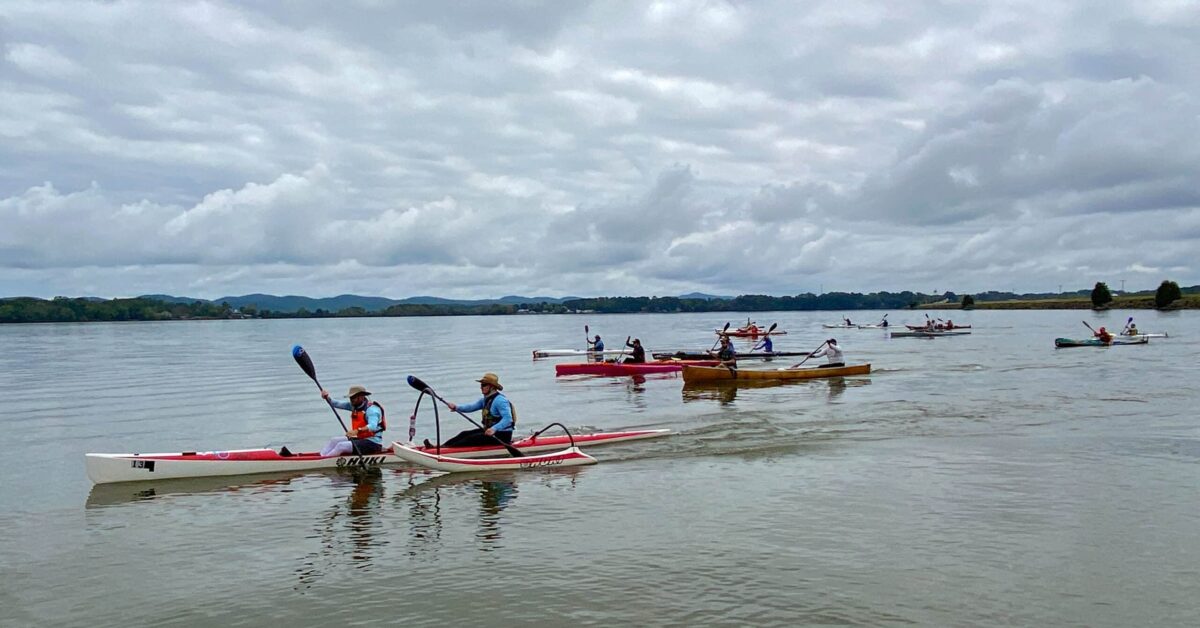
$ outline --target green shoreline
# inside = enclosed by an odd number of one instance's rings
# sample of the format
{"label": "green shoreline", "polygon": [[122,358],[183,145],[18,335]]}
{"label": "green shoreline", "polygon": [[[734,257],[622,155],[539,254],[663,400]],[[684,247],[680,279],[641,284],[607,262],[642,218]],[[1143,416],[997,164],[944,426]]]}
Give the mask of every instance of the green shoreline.
{"label": "green shoreline", "polygon": [[[94,322],[212,320],[232,319],[393,317],[548,314],[673,313],[699,312],[739,314],[774,311],[862,311],[1026,309],[1033,310],[1062,309],[1095,310],[1088,296],[1041,296],[1017,299],[976,297],[973,305],[965,309],[956,294],[930,295],[906,292],[869,294],[845,293],[807,294],[788,297],[745,295],[725,300],[691,299],[672,297],[610,297],[572,300],[562,303],[538,303],[471,305],[445,305],[403,304],[372,311],[359,307],[350,307],[335,311],[319,309],[286,312],[261,310],[250,304],[238,310],[227,303],[218,304],[210,302],[176,303],[144,298],[106,300],[58,297],[51,300],[24,297],[0,299],[0,324]],[[1115,295],[1105,309],[1156,309],[1153,294]],[[1200,293],[1188,291],[1166,310],[1200,309]],[[997,297],[1007,296],[994,293],[985,293]]]}

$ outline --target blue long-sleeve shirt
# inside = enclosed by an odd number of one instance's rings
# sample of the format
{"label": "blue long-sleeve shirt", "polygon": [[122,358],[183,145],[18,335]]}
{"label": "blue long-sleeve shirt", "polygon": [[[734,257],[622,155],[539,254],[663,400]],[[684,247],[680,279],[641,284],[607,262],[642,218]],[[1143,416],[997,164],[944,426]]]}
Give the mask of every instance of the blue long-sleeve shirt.
{"label": "blue long-sleeve shirt", "polygon": [[[505,431],[512,431],[514,424],[512,416],[512,411],[510,401],[502,394],[497,394],[493,400],[490,409],[490,414],[494,416],[500,417],[499,422],[491,426],[496,432]],[[477,411],[483,409],[486,397],[482,397],[473,403],[462,405],[456,405],[458,410],[465,413]]]}
{"label": "blue long-sleeve shirt", "polygon": [[[367,422],[367,427],[376,434],[369,438],[364,439],[383,446],[382,436],[379,433],[381,428],[383,413],[379,406],[372,404],[367,409],[365,413]],[[349,399],[336,399],[330,398],[329,400],[332,406],[339,409],[352,411],[353,407]]]}

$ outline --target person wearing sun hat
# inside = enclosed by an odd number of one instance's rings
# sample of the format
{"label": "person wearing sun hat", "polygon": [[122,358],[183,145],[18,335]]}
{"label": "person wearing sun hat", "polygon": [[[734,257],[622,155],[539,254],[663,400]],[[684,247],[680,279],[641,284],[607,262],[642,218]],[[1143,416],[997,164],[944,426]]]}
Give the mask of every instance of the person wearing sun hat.
{"label": "person wearing sun hat", "polygon": [[329,402],[331,406],[351,412],[351,425],[345,435],[333,438],[321,451],[322,456],[359,454],[357,455],[371,455],[380,453],[383,447],[382,433],[386,428],[384,407],[368,398],[371,393],[361,385],[350,386],[346,399],[332,399],[328,391],[321,389],[321,396]]}
{"label": "person wearing sun hat", "polygon": [[[481,423],[484,429],[466,430],[442,443],[442,447],[458,447],[496,445],[496,438],[505,443],[511,443],[513,431],[516,421],[516,411],[506,396],[502,394],[503,387],[495,373],[486,373],[477,381],[480,385],[482,396],[479,400],[469,404],[459,405],[452,403],[447,404],[451,411],[457,411],[467,413],[482,409]],[[426,440],[426,448],[433,445]]]}

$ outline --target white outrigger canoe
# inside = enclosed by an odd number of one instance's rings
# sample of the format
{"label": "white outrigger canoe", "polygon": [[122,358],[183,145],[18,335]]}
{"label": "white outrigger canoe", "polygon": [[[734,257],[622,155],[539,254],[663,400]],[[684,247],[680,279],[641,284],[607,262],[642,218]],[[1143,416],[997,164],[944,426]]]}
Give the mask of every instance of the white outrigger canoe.
{"label": "white outrigger canoe", "polygon": [[535,453],[519,457],[475,459],[438,454],[425,448],[418,448],[409,443],[393,442],[393,451],[395,456],[409,463],[444,472],[458,472],[530,469],[553,467],[563,467],[596,464],[596,459],[584,453],[577,446],[570,446],[563,450],[546,453]]}
{"label": "white outrigger canoe", "polygon": [[632,351],[619,349],[598,351],[575,349],[547,349],[543,350],[533,350],[533,360],[544,358],[555,357],[588,356],[599,357],[614,357],[626,355],[630,355]]}
{"label": "white outrigger canoe", "polygon": [[[390,447],[377,454],[360,457],[356,455],[324,457],[315,452],[284,455],[272,448],[220,451],[136,454],[85,453],[85,465],[88,476],[96,484],[123,482],[314,470],[334,468],[358,468],[405,463]],[[666,429],[654,429],[595,433],[574,436],[575,443],[594,445],[616,443],[665,436],[671,432]],[[571,444],[569,436],[531,436],[512,443],[524,453],[534,453],[561,449]],[[441,448],[440,455],[458,458],[478,458],[508,454],[499,444],[493,446],[458,448]],[[416,447],[415,451],[424,451],[425,447]]]}

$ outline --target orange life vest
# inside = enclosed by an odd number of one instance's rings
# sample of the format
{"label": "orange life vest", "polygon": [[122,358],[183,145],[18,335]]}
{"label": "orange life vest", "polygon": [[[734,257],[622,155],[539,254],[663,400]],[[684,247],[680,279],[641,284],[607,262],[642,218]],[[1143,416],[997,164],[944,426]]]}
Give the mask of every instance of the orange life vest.
{"label": "orange life vest", "polygon": [[[371,401],[362,408],[353,410],[351,414],[351,430],[356,432],[358,438],[371,438],[386,430],[385,411],[382,405],[375,402]],[[369,431],[366,416],[366,410],[372,406],[378,407],[381,414],[379,432]]]}

